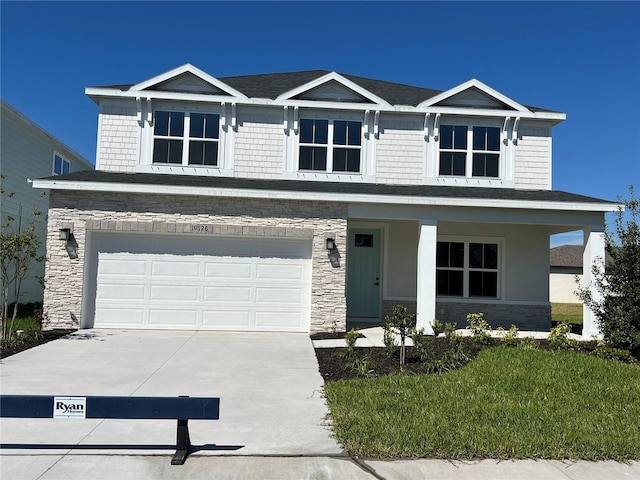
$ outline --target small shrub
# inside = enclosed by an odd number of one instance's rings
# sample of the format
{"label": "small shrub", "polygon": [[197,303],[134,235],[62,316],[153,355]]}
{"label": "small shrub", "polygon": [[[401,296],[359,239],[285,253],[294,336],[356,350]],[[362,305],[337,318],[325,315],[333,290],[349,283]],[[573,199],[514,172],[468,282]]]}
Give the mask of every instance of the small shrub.
{"label": "small shrub", "polygon": [[431,324],[431,328],[432,326],[434,336],[438,337],[437,336],[444,332],[444,324],[440,321],[438,319],[434,319],[432,323]]}
{"label": "small shrub", "polygon": [[402,366],[405,362],[406,351],[405,344],[405,340],[410,329],[415,326],[416,316],[417,315],[408,313],[406,305],[401,304],[395,304],[392,309],[392,314],[385,317],[385,322],[391,330],[399,334],[400,338],[400,363]]}
{"label": "small shrub", "polygon": [[428,361],[425,365],[425,369],[427,373],[433,373],[438,374],[459,368],[469,361],[469,357],[464,353],[462,341],[462,337],[457,334],[453,334],[450,338],[450,346],[441,359]]}
{"label": "small shrub", "polygon": [[629,350],[620,349],[608,346],[599,346],[591,353],[600,358],[610,360],[614,360],[626,363],[634,363],[634,359],[631,354]]}
{"label": "small shrub", "polygon": [[390,325],[386,321],[383,325],[383,340],[387,356],[391,357],[395,356],[398,352],[400,347],[396,344],[392,329]]}
{"label": "small shrub", "polygon": [[569,350],[578,349],[579,345],[577,341],[569,338],[569,334],[571,331],[571,327],[566,323],[563,322],[554,327],[551,329],[550,334],[548,338],[551,346],[554,348],[562,350]]}
{"label": "small shrub", "polygon": [[498,334],[502,339],[503,343],[508,346],[517,346],[519,342],[518,335],[518,327],[512,324],[507,332],[501,327],[498,328]]}
{"label": "small shrub", "polygon": [[538,350],[539,348],[539,342],[535,339],[531,337],[524,337],[520,339],[519,340],[517,346],[526,350]]}
{"label": "small shrub", "polygon": [[374,370],[372,362],[369,357],[362,357],[354,356],[352,361],[349,366],[351,370],[355,372],[359,377],[367,378],[373,376]]}
{"label": "small shrub", "polygon": [[485,318],[483,313],[471,313],[467,315],[467,328],[471,331],[474,341],[481,344],[485,344],[489,343],[491,336],[490,334],[491,328],[487,321],[483,319]]}
{"label": "small shrub", "polygon": [[446,323],[444,326],[444,330],[445,338],[449,339],[452,335],[456,335],[455,331],[457,327],[456,323]]}
{"label": "small shrub", "polygon": [[409,331],[409,336],[412,340],[414,347],[418,350],[419,356],[421,361],[425,361],[428,356],[427,349],[427,345],[425,337],[424,328],[417,329],[414,327]]}
{"label": "small shrub", "polygon": [[345,357],[351,357],[355,355],[355,350],[354,350],[359,334],[358,330],[352,328],[345,336],[346,345],[345,353]]}

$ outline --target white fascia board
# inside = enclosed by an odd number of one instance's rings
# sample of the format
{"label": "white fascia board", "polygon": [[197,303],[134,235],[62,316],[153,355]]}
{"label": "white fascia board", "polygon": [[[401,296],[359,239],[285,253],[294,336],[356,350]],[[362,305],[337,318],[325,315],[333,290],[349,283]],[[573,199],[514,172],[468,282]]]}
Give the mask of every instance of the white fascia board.
{"label": "white fascia board", "polygon": [[435,107],[416,107],[416,112],[427,113],[439,113],[443,115],[450,115],[476,117],[498,117],[503,118],[509,116],[513,116],[530,119],[549,120],[553,121],[557,123],[566,119],[566,114],[557,112],[533,112],[529,111],[516,113],[511,111],[505,110],[482,109],[463,107]]}
{"label": "white fascia board", "polygon": [[[180,101],[213,103],[230,102],[236,102],[240,99],[232,96],[201,94],[177,92],[154,91],[150,90],[146,91],[124,91],[117,89],[110,89],[90,87],[85,89],[85,94],[99,103],[95,100],[101,97],[130,99],[143,98],[148,98],[158,100],[171,100]],[[249,104],[254,102],[245,102]]]}
{"label": "white fascia board", "polygon": [[176,77],[185,73],[189,73],[214,86],[226,92],[235,97],[242,98],[246,98],[245,95],[212,76],[192,65],[187,63],[168,72],[159,75],[143,82],[137,84],[131,87],[129,91],[139,92]]}
{"label": "white fascia board", "polygon": [[531,111],[524,106],[500,93],[477,79],[472,79],[468,81],[427,100],[418,105],[418,107],[425,107],[434,105],[442,101],[466,90],[474,87],[503,103],[520,112],[527,112]]}
{"label": "white fascia board", "polygon": [[[509,111],[458,107],[420,107],[404,106],[376,105],[364,103],[341,103],[325,101],[295,100],[276,100],[257,98],[237,98],[220,95],[214,95],[178,92],[150,91],[124,91],[114,88],[86,87],[85,94],[99,104],[99,99],[103,97],[110,98],[135,99],[141,97],[162,100],[168,100],[207,103],[235,102],[239,105],[260,106],[297,106],[301,108],[361,111],[369,109],[388,113],[413,114],[438,113],[446,115],[451,115],[475,117],[496,117],[503,118],[508,115],[513,115]],[[566,119],[566,114],[554,112],[527,112],[517,113],[522,118],[548,120],[557,123]]]}
{"label": "white fascia board", "polygon": [[56,190],[95,191],[109,192],[200,196],[213,197],[250,198],[307,201],[318,201],[381,204],[469,207],[543,210],[587,211],[609,212],[617,210],[618,204],[591,203],[547,202],[518,200],[428,197],[322,192],[300,192],[294,191],[183,186],[172,185],[129,184],[105,182],[78,182],[61,180],[33,179],[33,187]]}
{"label": "white fascia board", "polygon": [[331,81],[335,81],[347,88],[350,89],[374,103],[381,106],[389,106],[388,102],[365,89],[335,72],[331,72],[314,80],[284,93],[277,97],[276,101],[288,100],[300,94],[313,89]]}

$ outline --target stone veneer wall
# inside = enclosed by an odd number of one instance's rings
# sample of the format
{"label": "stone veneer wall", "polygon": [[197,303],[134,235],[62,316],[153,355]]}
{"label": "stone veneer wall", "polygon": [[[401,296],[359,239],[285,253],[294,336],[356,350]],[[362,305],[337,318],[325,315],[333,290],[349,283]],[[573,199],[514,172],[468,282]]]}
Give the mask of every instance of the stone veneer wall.
{"label": "stone veneer wall", "polygon": [[[312,238],[311,332],[346,329],[345,264],[347,237],[347,205],[334,202],[313,202],[259,199],[250,199],[99,192],[80,192],[51,190],[48,225],[44,304],[44,328],[76,328],[80,326],[84,276],[86,231],[139,232],[189,235],[192,225],[212,225],[211,234],[300,238]],[[342,259],[340,267],[332,267],[325,248],[325,239],[328,235],[334,237]],[[77,245],[77,258],[69,254],[64,241],[58,239],[59,229],[65,226],[73,223],[73,236],[71,242]]]}
{"label": "stone veneer wall", "polygon": [[[507,329],[514,323],[520,330],[535,331],[549,331],[551,327],[551,305],[529,305],[507,304],[436,302],[436,318],[444,323],[456,323],[459,328],[465,328],[467,324],[466,317],[469,313],[484,313],[484,318],[493,328],[502,327]],[[404,303],[410,313],[416,313],[416,301],[402,301],[384,300],[382,306],[383,316],[390,314],[393,306],[398,303]],[[445,313],[440,313],[443,309]]]}

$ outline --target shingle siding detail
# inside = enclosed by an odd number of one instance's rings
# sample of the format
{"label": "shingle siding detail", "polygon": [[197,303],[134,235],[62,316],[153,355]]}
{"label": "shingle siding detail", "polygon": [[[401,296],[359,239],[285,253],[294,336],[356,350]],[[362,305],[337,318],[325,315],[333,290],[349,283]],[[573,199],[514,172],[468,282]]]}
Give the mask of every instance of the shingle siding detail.
{"label": "shingle siding detail", "polygon": [[[52,191],[48,228],[48,245],[45,281],[45,328],[78,328],[81,317],[86,241],[87,230],[99,231],[163,233],[181,235],[194,222],[210,224],[221,235],[263,236],[312,239],[311,331],[345,330],[346,315],[344,251],[340,252],[343,257],[342,267],[333,268],[324,245],[326,236],[333,236],[338,246],[346,246],[347,220],[346,205],[337,203],[219,198],[205,201],[198,197],[177,196],[73,192]],[[63,222],[73,222],[73,240],[77,245],[77,258],[71,258],[65,247],[65,242],[58,239],[58,230]]]}
{"label": "shingle siding detail", "polygon": [[97,166],[100,170],[126,172],[134,172],[139,159],[139,139],[141,128],[137,120],[137,112],[135,106],[105,105],[101,107],[99,139],[100,145],[98,152]]}
{"label": "shingle siding detail", "polygon": [[376,174],[376,181],[380,183],[399,184],[419,184],[423,181],[425,158],[425,144],[422,126],[419,121],[403,121],[391,119],[380,121],[380,135],[377,143]]}
{"label": "shingle siding detail", "polygon": [[236,137],[234,166],[234,176],[246,178],[274,179],[281,177],[284,169],[284,136],[282,115],[272,114],[246,113],[240,119]]}
{"label": "shingle siding detail", "polygon": [[514,170],[515,188],[536,189],[551,189],[551,134],[549,128],[524,127],[520,129],[518,143],[516,149]]}

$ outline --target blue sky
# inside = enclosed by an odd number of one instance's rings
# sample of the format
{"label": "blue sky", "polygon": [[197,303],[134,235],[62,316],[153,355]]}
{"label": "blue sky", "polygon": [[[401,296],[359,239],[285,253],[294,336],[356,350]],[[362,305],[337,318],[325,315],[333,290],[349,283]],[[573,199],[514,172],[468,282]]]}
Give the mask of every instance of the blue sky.
{"label": "blue sky", "polygon": [[[0,2],[0,7],[0,92],[3,99],[91,161],[95,160],[97,107],[84,93],[84,87],[139,82],[189,62],[216,77],[273,72],[324,69],[445,91],[474,77],[518,102],[568,113],[567,120],[553,129],[553,188],[612,200],[627,195],[630,183],[640,189],[640,2],[135,2]],[[553,242],[577,242],[578,236],[565,236]]]}

